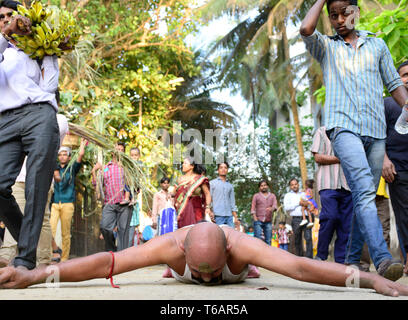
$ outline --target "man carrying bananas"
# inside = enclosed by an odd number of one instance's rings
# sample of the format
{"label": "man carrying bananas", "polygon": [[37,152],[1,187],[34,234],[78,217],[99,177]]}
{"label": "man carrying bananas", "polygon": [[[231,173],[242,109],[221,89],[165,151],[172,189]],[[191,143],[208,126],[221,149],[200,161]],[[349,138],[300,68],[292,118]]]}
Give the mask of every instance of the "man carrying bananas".
{"label": "man carrying bananas", "polygon": [[[20,3],[8,0],[0,1],[0,90],[1,94],[0,105],[0,218],[6,225],[12,235],[18,243],[18,253],[13,262],[14,268],[22,268],[33,269],[36,264],[36,250],[39,239],[47,198],[47,194],[51,184],[59,143],[59,130],[56,115],[58,108],[55,94],[58,87],[59,70],[57,56],[46,56],[41,60],[34,60],[21,50],[16,47],[13,37],[26,35],[31,33],[31,23],[29,19],[13,13]],[[24,217],[16,202],[11,189],[22,166],[25,155],[27,156],[26,171],[27,169],[25,194],[26,200]]]}

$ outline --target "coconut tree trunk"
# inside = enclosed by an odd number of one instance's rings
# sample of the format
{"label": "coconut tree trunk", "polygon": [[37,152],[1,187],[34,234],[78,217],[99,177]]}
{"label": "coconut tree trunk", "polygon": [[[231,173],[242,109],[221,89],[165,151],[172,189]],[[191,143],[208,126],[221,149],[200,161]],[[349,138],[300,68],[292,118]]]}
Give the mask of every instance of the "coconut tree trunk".
{"label": "coconut tree trunk", "polygon": [[[299,117],[298,112],[298,108],[296,100],[296,90],[293,84],[293,71],[290,63],[287,63],[286,72],[288,76],[288,87],[290,98],[290,104],[293,116],[295,131],[299,157],[299,163],[301,175],[301,179],[304,187],[307,178],[307,170],[302,139]],[[286,30],[286,26],[282,25],[282,38],[284,51],[284,55],[285,61],[290,61],[289,45]]]}

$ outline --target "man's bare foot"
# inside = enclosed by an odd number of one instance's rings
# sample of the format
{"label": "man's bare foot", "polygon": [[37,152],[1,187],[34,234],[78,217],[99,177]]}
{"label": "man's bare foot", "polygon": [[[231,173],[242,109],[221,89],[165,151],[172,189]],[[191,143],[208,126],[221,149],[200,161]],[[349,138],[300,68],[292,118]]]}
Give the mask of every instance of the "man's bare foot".
{"label": "man's bare foot", "polygon": [[165,278],[173,278],[173,276],[171,272],[170,268],[167,268],[163,274],[162,277]]}
{"label": "man's bare foot", "polygon": [[260,273],[256,266],[250,264],[248,267],[249,269],[248,273],[247,278],[258,278],[260,277]]}

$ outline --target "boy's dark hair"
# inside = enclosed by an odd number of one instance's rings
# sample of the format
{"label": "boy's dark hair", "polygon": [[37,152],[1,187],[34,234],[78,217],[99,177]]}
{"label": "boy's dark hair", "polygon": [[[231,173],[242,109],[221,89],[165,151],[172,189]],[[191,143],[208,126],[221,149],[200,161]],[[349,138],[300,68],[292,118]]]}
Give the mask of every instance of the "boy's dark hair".
{"label": "boy's dark hair", "polygon": [[358,6],[358,0],[327,0],[326,3],[327,8],[327,12],[330,13],[329,8],[330,10],[330,5],[333,3],[337,1],[346,1],[350,3],[350,5]]}
{"label": "boy's dark hair", "polygon": [[288,184],[289,186],[292,181],[297,181],[295,182],[299,183],[299,180],[297,178],[294,178],[290,179],[290,180]]}
{"label": "boy's dark hair", "polygon": [[225,164],[229,170],[229,166],[228,162],[220,162],[222,163],[218,163],[217,166],[217,171],[219,169],[220,165]]}
{"label": "boy's dark hair", "polygon": [[314,180],[312,179],[307,179],[305,182],[306,187],[311,188],[309,189],[313,189],[314,184]]}
{"label": "boy's dark hair", "polygon": [[168,177],[164,177],[160,180],[160,184],[164,183],[166,180],[169,184],[170,183],[170,179]]}
{"label": "boy's dark hair", "polygon": [[118,143],[117,141],[117,145],[120,145],[124,147],[125,148],[126,148],[126,144],[123,142],[119,141]]}
{"label": "boy's dark hair", "polygon": [[400,72],[398,71],[402,70],[400,69],[408,65],[408,60],[399,65],[398,69],[397,70],[398,74]]}
{"label": "boy's dark hair", "polygon": [[17,11],[17,6],[19,5],[23,5],[19,2],[10,0],[2,0],[4,1],[0,1],[0,7],[4,7]]}
{"label": "boy's dark hair", "polygon": [[285,225],[285,223],[286,222],[283,221],[279,222],[279,225]]}

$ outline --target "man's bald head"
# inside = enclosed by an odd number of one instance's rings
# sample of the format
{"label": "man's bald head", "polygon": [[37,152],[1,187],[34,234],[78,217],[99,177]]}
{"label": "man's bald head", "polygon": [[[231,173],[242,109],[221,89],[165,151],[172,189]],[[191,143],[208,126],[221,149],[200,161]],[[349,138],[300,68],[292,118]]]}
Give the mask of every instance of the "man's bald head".
{"label": "man's bald head", "polygon": [[186,259],[186,262],[190,267],[193,274],[196,272],[207,275],[210,275],[222,270],[225,265],[227,257],[227,241],[223,230],[217,224],[206,222],[205,222],[194,225],[187,234],[184,243],[184,247]]}

